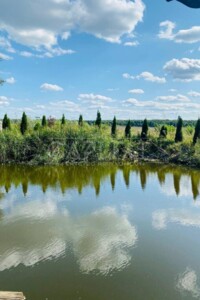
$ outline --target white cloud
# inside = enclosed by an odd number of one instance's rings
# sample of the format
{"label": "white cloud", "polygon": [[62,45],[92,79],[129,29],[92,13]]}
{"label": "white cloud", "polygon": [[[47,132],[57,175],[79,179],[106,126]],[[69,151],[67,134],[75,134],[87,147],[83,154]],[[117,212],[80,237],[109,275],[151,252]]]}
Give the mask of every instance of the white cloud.
{"label": "white cloud", "polygon": [[133,90],[129,90],[128,93],[133,94],[144,94],[144,90],[140,89],[131,89]]}
{"label": "white cloud", "polygon": [[14,48],[12,46],[9,40],[2,36],[1,38],[0,36],[0,48],[2,48],[2,49],[7,51],[11,53],[15,53],[16,52]]}
{"label": "white cloud", "polygon": [[160,77],[156,76],[151,73],[146,71],[147,72],[142,72],[141,74],[136,76],[137,79],[140,79],[141,78],[147,81],[158,83],[165,83],[166,81],[167,80],[163,77]]}
{"label": "white cloud", "polygon": [[74,102],[67,100],[64,100],[60,101],[50,102],[50,105],[59,109],[60,107],[63,111],[63,109],[67,111],[72,111],[81,112],[81,110],[78,104]]}
{"label": "white cloud", "polygon": [[28,51],[21,51],[19,54],[22,56],[26,57],[30,58],[28,57],[33,57],[34,55],[34,54]]}
{"label": "white cloud", "polygon": [[131,75],[128,73],[124,73],[122,74],[123,78],[128,79],[143,79],[147,81],[158,83],[166,83],[166,79],[164,77],[160,77],[156,76],[151,73],[147,71],[146,71],[136,76]]}
{"label": "white cloud", "polygon": [[4,96],[0,96],[0,106],[5,106],[9,105],[10,101],[9,98],[8,98]]}
{"label": "white cloud", "polygon": [[[25,266],[33,266],[42,261],[57,258],[66,253],[69,243],[81,272],[85,273],[96,272],[103,274],[110,274],[113,270],[117,271],[123,269],[130,264],[131,258],[130,250],[136,245],[138,237],[136,229],[128,220],[127,215],[118,213],[116,209],[109,207],[104,207],[103,209],[94,211],[83,216],[73,216],[65,209],[60,210],[58,202],[39,197],[41,199],[12,206],[11,210],[4,217],[6,224],[5,229],[1,229],[0,236],[1,243],[0,246],[0,271],[7,270],[18,266],[21,264]],[[13,238],[14,228],[18,231],[19,235],[17,241]],[[23,220],[25,230],[20,230],[21,226],[20,220]],[[12,238],[6,238],[5,230],[7,234]],[[25,237],[27,242],[23,243]]]}
{"label": "white cloud", "polygon": [[0,52],[0,59],[7,60],[12,60],[13,58],[12,57],[7,55]]}
{"label": "white cloud", "polygon": [[164,66],[164,70],[176,80],[188,82],[195,80],[198,81],[200,80],[200,59],[193,59],[187,58],[183,58],[181,59],[173,59],[167,62]]}
{"label": "white cloud", "polygon": [[39,109],[45,109],[45,106],[43,105],[36,105],[36,108]]}
{"label": "white cloud", "polygon": [[128,73],[123,73],[122,76],[123,78],[128,79],[134,79],[136,78]]}
{"label": "white cloud", "polygon": [[174,23],[170,21],[165,21],[159,24],[161,28],[159,34],[158,33],[159,38],[164,39],[172,40],[176,42],[177,43],[196,43],[200,41],[200,26],[194,26],[188,29],[182,30],[180,30],[176,33],[173,32],[174,28],[176,27],[175,23]]}
{"label": "white cloud", "polygon": [[89,102],[94,101],[110,102],[112,101],[112,98],[102,95],[90,93],[91,94],[79,94],[78,99],[80,100]]}
{"label": "white cloud", "polygon": [[176,101],[181,102],[189,102],[191,101],[187,96],[179,94],[175,95],[161,96],[159,96],[157,97],[156,100],[161,101],[171,102],[172,100],[172,102]]}
{"label": "white cloud", "polygon": [[[133,1],[127,0],[104,0],[98,1],[84,0],[64,1],[46,0],[42,1],[38,0],[21,0],[20,3],[10,0],[1,0],[0,7],[0,30],[6,30],[11,40],[30,47],[37,48],[45,47],[46,49],[50,49],[58,44],[58,37],[66,39],[70,36],[70,32],[74,30],[88,33],[110,42],[120,43],[123,35],[132,33],[138,23],[142,21],[145,7],[142,0],[137,0]],[[27,18],[27,11],[30,13]]]}
{"label": "white cloud", "polygon": [[40,88],[43,90],[52,91],[57,91],[55,92],[62,91],[63,91],[63,88],[59,86],[54,84],[53,84],[46,83],[42,84]]}
{"label": "white cloud", "polygon": [[193,91],[189,91],[191,92],[188,92],[188,95],[192,97],[200,97],[200,92]]}
{"label": "white cloud", "polygon": [[175,27],[176,26],[175,23],[172,22],[167,20],[168,21],[161,22],[160,25],[161,28],[159,33],[158,36],[159,38],[164,39],[168,39],[172,40],[174,36],[173,35],[173,30]]}
{"label": "white cloud", "polygon": [[11,78],[6,79],[6,83],[11,84],[17,83],[16,82],[16,81],[14,77],[9,77]]}
{"label": "white cloud", "polygon": [[125,41],[124,46],[133,47],[140,45],[139,44],[139,42],[137,41],[133,41],[131,42],[126,42]]}

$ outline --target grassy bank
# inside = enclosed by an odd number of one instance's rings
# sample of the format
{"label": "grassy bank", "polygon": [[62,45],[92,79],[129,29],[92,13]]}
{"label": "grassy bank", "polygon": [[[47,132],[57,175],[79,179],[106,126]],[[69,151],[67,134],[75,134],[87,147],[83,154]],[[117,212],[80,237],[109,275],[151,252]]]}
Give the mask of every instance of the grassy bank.
{"label": "grassy bank", "polygon": [[80,127],[77,122],[71,122],[67,121],[65,125],[61,125],[59,121],[49,128],[48,126],[35,128],[34,121],[29,127],[25,134],[22,135],[19,128],[19,124],[13,124],[11,129],[3,130],[0,134],[0,164],[18,163],[33,164],[37,165],[44,164],[51,164],[110,161],[123,161],[158,160],[167,163],[171,163],[182,164],[190,166],[200,167],[200,145],[199,140],[194,147],[192,143],[194,128],[190,127],[183,128],[184,141],[177,143],[173,142],[176,129],[174,126],[169,126],[167,138],[159,138],[159,128],[151,128],[148,133],[147,141],[142,141],[140,137],[141,128],[131,128],[131,138],[124,138],[124,126],[117,126],[117,132],[115,137],[111,137],[111,129],[109,125],[102,125],[100,129],[96,126],[85,123]]}

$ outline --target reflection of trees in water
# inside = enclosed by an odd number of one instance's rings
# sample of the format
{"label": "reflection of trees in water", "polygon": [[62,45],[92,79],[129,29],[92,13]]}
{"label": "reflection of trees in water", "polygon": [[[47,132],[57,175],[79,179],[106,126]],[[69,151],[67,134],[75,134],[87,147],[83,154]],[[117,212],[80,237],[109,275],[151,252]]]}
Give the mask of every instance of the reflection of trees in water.
{"label": "reflection of trees in water", "polygon": [[129,166],[127,165],[128,166],[124,166],[123,169],[123,173],[124,181],[127,187],[129,187],[130,183],[130,171],[131,171]]}
{"label": "reflection of trees in water", "polygon": [[162,169],[158,170],[157,174],[160,185],[163,185],[165,182],[165,175],[166,175],[165,171],[161,168]]}
{"label": "reflection of trees in water", "polygon": [[115,169],[116,170],[112,170],[110,174],[110,184],[111,182],[112,190],[114,190],[115,189],[116,177],[117,170]]}
{"label": "reflection of trees in water", "polygon": [[181,182],[182,175],[187,178],[191,185],[191,189],[194,199],[197,199],[199,194],[200,172],[196,170],[190,170],[183,168],[151,164],[131,165],[130,164],[119,166],[115,164],[100,164],[96,165],[85,165],[63,166],[46,166],[42,167],[38,166],[37,167],[25,166],[0,166],[0,187],[4,187],[7,194],[13,185],[17,188],[21,184],[24,195],[28,194],[28,185],[40,185],[44,194],[48,188],[53,188],[60,187],[63,194],[67,190],[76,188],[79,193],[81,194],[84,187],[91,186],[95,188],[96,195],[99,195],[101,188],[101,184],[110,177],[111,186],[114,191],[116,184],[116,176],[117,172],[122,172],[125,184],[128,187],[135,182],[130,182],[130,176],[133,172],[139,175],[142,189],[144,189],[148,183],[148,175],[156,174],[160,185],[164,186],[166,182],[166,174],[173,177],[172,187],[177,195],[181,195],[181,190],[185,188]]}
{"label": "reflection of trees in water", "polygon": [[140,180],[142,189],[144,190],[146,186],[147,176],[147,175],[146,171],[144,167],[143,166],[140,170]]}
{"label": "reflection of trees in water", "polygon": [[173,175],[174,183],[174,188],[177,195],[177,197],[180,193],[180,185],[181,175],[178,171],[178,174],[176,171]]}
{"label": "reflection of trees in water", "polygon": [[200,179],[200,178],[199,174],[198,174],[194,172],[191,175],[191,184],[193,196],[195,201],[196,200],[199,194],[199,188],[198,190]]}

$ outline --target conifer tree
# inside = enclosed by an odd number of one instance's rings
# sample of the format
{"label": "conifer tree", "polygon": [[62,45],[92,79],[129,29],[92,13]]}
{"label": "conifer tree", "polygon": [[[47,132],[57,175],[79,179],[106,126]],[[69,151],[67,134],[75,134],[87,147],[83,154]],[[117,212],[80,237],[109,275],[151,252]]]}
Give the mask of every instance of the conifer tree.
{"label": "conifer tree", "polygon": [[200,138],[200,119],[198,119],[195,127],[195,132],[193,138],[193,144],[195,145],[197,141],[198,138]]}
{"label": "conifer tree", "polygon": [[47,116],[43,115],[41,125],[43,126],[41,127],[46,127],[47,126],[47,122],[46,117]]}
{"label": "conifer tree", "polygon": [[97,126],[100,128],[101,126],[101,115],[99,111],[97,112],[97,116],[95,124]]}
{"label": "conifer tree", "polygon": [[131,136],[131,124],[130,120],[129,120],[125,128],[125,136],[126,138],[130,138]]}
{"label": "conifer tree", "polygon": [[182,142],[183,140],[183,135],[182,133],[183,121],[182,119],[179,115],[178,119],[176,131],[175,140],[176,144],[178,142]]}
{"label": "conifer tree", "polygon": [[65,115],[63,113],[61,121],[61,125],[65,125],[66,123]]}
{"label": "conifer tree", "polygon": [[117,125],[116,118],[114,115],[114,117],[111,128],[111,134],[113,137],[116,136],[116,131]]}
{"label": "conifer tree", "polygon": [[146,117],[145,119],[142,126],[141,138],[145,140],[146,138],[147,140],[148,130],[148,123]]}
{"label": "conifer tree", "polygon": [[23,113],[20,126],[20,130],[22,134],[23,135],[24,135],[28,128],[28,120],[25,112],[23,112]]}
{"label": "conifer tree", "polygon": [[164,124],[161,128],[160,133],[160,137],[162,138],[166,138],[167,136],[167,128]]}
{"label": "conifer tree", "polygon": [[83,126],[83,116],[81,114],[79,117],[78,125],[81,127]]}
{"label": "conifer tree", "polygon": [[7,114],[5,114],[3,119],[2,126],[3,129],[11,129],[11,124],[10,120],[7,116]]}

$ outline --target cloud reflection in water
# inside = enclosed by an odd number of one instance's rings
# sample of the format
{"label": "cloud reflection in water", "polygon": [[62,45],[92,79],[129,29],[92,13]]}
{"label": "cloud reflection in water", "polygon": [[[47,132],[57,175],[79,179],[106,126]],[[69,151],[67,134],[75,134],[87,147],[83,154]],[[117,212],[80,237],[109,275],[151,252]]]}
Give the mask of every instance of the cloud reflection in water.
{"label": "cloud reflection in water", "polygon": [[16,267],[21,264],[25,266],[33,266],[40,262],[58,258],[63,255],[67,255],[66,252],[69,246],[74,254],[82,272],[87,273],[94,271],[103,274],[108,274],[114,270],[120,270],[126,267],[131,261],[130,249],[137,244],[137,233],[135,228],[129,221],[126,214],[119,214],[115,208],[107,207],[84,216],[73,217],[67,210],[60,212],[55,201],[50,200],[46,201],[32,201],[28,203],[18,205],[11,213],[5,216],[0,227],[0,271]]}

